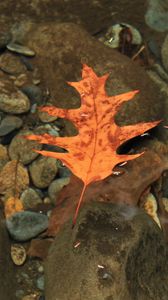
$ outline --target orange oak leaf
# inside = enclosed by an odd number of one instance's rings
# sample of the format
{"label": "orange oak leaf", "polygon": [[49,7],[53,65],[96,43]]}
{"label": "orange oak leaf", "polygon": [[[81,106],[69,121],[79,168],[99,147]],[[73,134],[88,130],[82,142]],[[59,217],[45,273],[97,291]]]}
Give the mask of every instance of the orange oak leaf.
{"label": "orange oak leaf", "polygon": [[53,157],[60,160],[78,177],[83,181],[84,185],[75,213],[73,224],[75,224],[81,202],[87,185],[93,182],[103,179],[111,174],[115,166],[119,163],[137,158],[142,154],[130,155],[120,155],[116,152],[118,147],[126,141],[141,134],[157,125],[160,121],[141,123],[120,127],[115,123],[114,118],[115,114],[123,103],[133,98],[138,92],[137,90],[113,96],[108,96],[105,90],[105,84],[109,74],[106,74],[100,77],[95,74],[92,68],[84,64],[82,72],[82,80],[78,82],[68,82],[68,84],[75,88],[79,93],[81,97],[81,104],[80,108],[74,109],[62,109],[51,106],[43,107],[39,109],[46,112],[50,115],[68,119],[74,123],[78,130],[78,134],[76,136],[66,137],[56,137],[48,134],[38,135],[30,135],[25,137],[30,140],[35,140],[43,144],[49,144],[58,146],[64,148],[69,152],[65,153],[59,153],[47,151],[35,151],[45,156]]}

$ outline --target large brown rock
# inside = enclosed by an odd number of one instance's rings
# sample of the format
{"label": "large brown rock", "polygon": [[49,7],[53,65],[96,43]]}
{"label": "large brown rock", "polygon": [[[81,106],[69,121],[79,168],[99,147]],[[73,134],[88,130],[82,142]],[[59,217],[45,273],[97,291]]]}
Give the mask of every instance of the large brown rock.
{"label": "large brown rock", "polygon": [[50,249],[45,268],[45,280],[46,284],[45,289],[46,300],[136,300],[166,300],[168,297],[168,248],[164,241],[161,230],[148,216],[138,209],[125,206],[119,206],[111,204],[93,202],[84,207],[81,211],[76,226],[72,232],[71,221],[58,234]]}
{"label": "large brown rock", "polygon": [[14,266],[10,257],[10,250],[9,237],[6,230],[5,225],[5,223],[1,211],[0,213],[0,300],[15,300],[15,287],[16,281],[14,269]]}
{"label": "large brown rock", "polygon": [[64,107],[76,107],[80,106],[80,98],[78,93],[72,87],[68,86],[67,81],[79,81],[81,78],[81,73],[82,63],[85,63],[92,67],[99,76],[109,72],[110,75],[106,85],[106,90],[109,95],[113,95],[137,89],[141,92],[135,96],[133,100],[123,104],[122,108],[116,119],[121,124],[129,124],[142,121],[148,121],[160,119],[166,116],[164,98],[158,91],[158,89],[148,76],[143,68],[138,66],[127,57],[106,46],[92,37],[83,29],[79,26],[69,23],[54,24],[54,23],[42,24],[31,24],[25,31],[25,35],[18,38],[36,52],[36,57],[32,59],[34,66],[38,66],[42,80],[42,85],[50,90],[51,97],[50,102],[57,106]]}

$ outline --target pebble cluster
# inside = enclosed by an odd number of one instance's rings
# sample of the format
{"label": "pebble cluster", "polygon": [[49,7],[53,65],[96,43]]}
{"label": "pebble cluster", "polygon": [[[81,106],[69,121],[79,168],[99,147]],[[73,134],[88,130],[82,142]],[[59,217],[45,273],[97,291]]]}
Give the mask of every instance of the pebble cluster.
{"label": "pebble cluster", "polygon": [[[5,165],[8,161],[18,160],[27,171],[27,175],[29,179],[30,184],[20,193],[19,197],[23,204],[24,210],[23,212],[15,214],[6,221],[8,231],[15,241],[26,241],[35,237],[41,232],[47,228],[48,224],[48,217],[38,212],[26,211],[33,209],[37,204],[54,203],[58,193],[63,187],[69,183],[70,173],[66,167],[62,166],[60,162],[53,158],[39,156],[33,149],[41,150],[43,146],[33,141],[27,141],[23,135],[48,133],[55,136],[59,136],[59,121],[56,117],[50,116],[46,113],[38,111],[38,106],[44,104],[44,94],[40,86],[40,77],[37,68],[32,65],[31,57],[35,56],[35,52],[25,46],[13,42],[10,33],[4,33],[0,38],[0,133],[0,173],[2,172]],[[5,192],[1,201],[6,201]],[[28,123],[29,118],[34,121]],[[51,146],[45,145],[45,149]],[[51,104],[47,101],[46,106]]]}
{"label": "pebble cluster", "polygon": [[[43,90],[40,86],[41,81],[38,69],[32,63],[31,58],[35,56],[35,52],[24,45],[17,44],[12,41],[12,37],[10,33],[3,33],[0,37],[0,161],[1,201],[5,203],[9,195],[15,197],[11,187],[9,189],[12,169],[9,163],[17,160],[25,178],[27,178],[25,186],[21,183],[21,187],[18,195],[23,205],[24,210],[20,212],[15,213],[10,217],[6,219],[6,227],[13,241],[11,248],[11,259],[16,266],[23,266],[27,260],[27,253],[26,249],[22,243],[35,238],[48,227],[48,217],[51,211],[33,211],[37,205],[52,207],[55,203],[58,193],[63,187],[69,183],[70,177],[70,171],[57,160],[53,158],[43,157],[31,149],[41,150],[44,147],[33,141],[27,141],[23,135],[48,133],[55,136],[60,136],[60,125],[57,117],[50,116],[46,113],[38,111],[38,106],[43,105],[51,105],[49,101],[46,101],[46,96]],[[16,297],[23,300],[44,299],[43,293],[44,289],[44,276],[39,269],[43,267],[40,265],[35,284],[40,294],[32,294],[25,296],[25,291],[19,288],[16,292]],[[17,280],[19,283],[23,275],[23,280],[29,283],[31,280],[27,271],[21,273]],[[49,149],[50,145],[45,145],[45,150]]]}

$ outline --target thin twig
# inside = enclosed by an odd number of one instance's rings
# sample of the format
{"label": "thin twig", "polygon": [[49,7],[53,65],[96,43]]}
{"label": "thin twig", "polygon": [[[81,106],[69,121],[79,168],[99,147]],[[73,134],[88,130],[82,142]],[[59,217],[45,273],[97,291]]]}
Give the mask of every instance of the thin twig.
{"label": "thin twig", "polygon": [[135,60],[135,59],[145,48],[145,46],[143,44],[139,50],[138,50],[136,54],[135,53],[131,59],[134,60]]}

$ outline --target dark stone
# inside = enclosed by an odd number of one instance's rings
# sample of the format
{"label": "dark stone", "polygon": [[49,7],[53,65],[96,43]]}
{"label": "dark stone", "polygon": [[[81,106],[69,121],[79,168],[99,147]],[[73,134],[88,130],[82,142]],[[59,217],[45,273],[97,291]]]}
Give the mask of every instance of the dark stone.
{"label": "dark stone", "polygon": [[37,86],[32,84],[32,85],[25,86],[21,88],[22,92],[27,95],[30,100],[32,104],[35,103],[40,104],[42,103],[43,95],[42,90]]}
{"label": "dark stone", "polygon": [[31,58],[23,56],[24,55],[20,55],[20,59],[23,64],[25,65],[28,71],[33,71],[34,69],[34,68],[31,62]]}
{"label": "dark stone", "polygon": [[[166,300],[168,297],[168,287],[167,283],[168,273],[168,248],[161,231],[151,218],[142,211],[134,207],[116,205],[109,203],[99,203],[93,202],[86,205],[82,208],[75,227],[72,231],[72,223],[68,222],[56,237],[49,251],[49,254],[45,266],[46,300],[80,300],[117,300]],[[74,247],[78,243],[78,247]]]}
{"label": "dark stone", "polygon": [[2,145],[9,145],[14,137],[19,131],[20,130],[16,129],[14,130],[0,139]]}
{"label": "dark stone", "polygon": [[62,178],[65,177],[71,177],[69,176],[73,173],[69,170],[71,169],[69,169],[65,166],[60,166],[58,169],[58,176]]}

